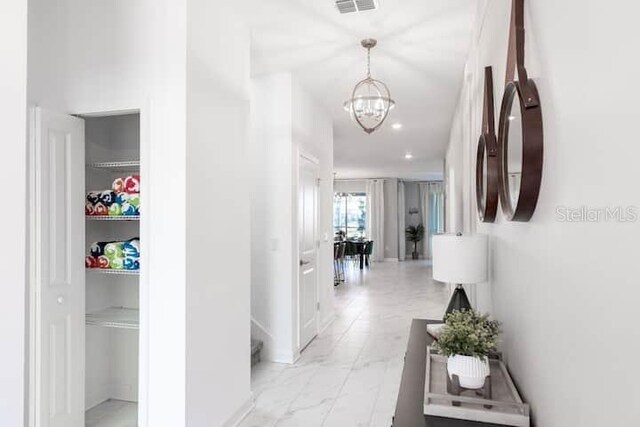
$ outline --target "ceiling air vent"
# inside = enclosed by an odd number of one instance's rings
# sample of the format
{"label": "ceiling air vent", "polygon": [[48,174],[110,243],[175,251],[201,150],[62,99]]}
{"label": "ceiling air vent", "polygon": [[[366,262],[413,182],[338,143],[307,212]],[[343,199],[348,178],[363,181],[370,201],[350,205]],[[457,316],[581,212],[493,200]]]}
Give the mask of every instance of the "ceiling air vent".
{"label": "ceiling air vent", "polygon": [[378,9],[378,0],[336,0],[336,6],[340,13],[345,14],[343,13],[360,12]]}

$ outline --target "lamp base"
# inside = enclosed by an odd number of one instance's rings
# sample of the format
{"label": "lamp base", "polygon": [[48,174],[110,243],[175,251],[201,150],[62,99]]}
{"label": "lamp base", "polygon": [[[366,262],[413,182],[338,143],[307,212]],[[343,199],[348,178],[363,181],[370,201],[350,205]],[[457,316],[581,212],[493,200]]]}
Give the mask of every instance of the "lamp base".
{"label": "lamp base", "polygon": [[468,298],[462,285],[458,284],[451,298],[445,313],[445,316],[455,310],[459,311],[463,310],[469,310],[472,308]]}

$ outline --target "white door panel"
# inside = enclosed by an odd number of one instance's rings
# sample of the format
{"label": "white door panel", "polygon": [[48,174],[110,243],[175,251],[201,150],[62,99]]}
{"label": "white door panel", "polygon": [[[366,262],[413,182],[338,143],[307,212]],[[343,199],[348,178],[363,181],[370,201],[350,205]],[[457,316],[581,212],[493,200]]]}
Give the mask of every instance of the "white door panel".
{"label": "white door panel", "polygon": [[33,260],[33,282],[35,311],[34,339],[35,349],[35,425],[41,427],[78,427],[84,425],[84,308],[85,304],[84,253],[84,124],[81,119],[36,108],[32,111],[31,214],[32,233],[30,249]]}
{"label": "white door panel", "polygon": [[317,165],[304,157],[300,157],[299,176],[299,217],[298,221],[299,239],[299,257],[300,261],[299,278],[299,284],[300,348],[304,348],[318,333],[318,285],[317,262],[317,214],[318,208]]}

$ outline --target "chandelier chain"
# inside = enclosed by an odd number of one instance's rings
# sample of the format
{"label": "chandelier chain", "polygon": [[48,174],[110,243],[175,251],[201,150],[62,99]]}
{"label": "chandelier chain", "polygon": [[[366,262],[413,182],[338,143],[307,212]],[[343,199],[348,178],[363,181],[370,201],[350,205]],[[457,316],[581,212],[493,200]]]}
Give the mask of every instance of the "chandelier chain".
{"label": "chandelier chain", "polygon": [[371,53],[371,48],[368,48],[367,65],[367,77],[370,78],[371,76],[371,65],[370,67],[371,58],[370,51]]}

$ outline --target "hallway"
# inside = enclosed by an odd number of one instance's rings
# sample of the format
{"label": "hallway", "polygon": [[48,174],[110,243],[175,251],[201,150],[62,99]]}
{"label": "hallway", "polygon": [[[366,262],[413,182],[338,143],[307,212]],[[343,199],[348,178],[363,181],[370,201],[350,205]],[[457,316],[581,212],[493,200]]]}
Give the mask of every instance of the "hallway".
{"label": "hallway", "polygon": [[374,263],[372,268],[361,273],[356,269],[348,269],[347,282],[335,289],[336,320],[313,341],[294,365],[261,362],[252,371],[252,390],[255,401],[255,408],[240,425],[244,427],[291,426],[390,426],[403,365],[403,358],[412,318],[441,318],[448,298],[446,286],[432,281],[429,265],[424,261],[408,261],[399,263]]}

